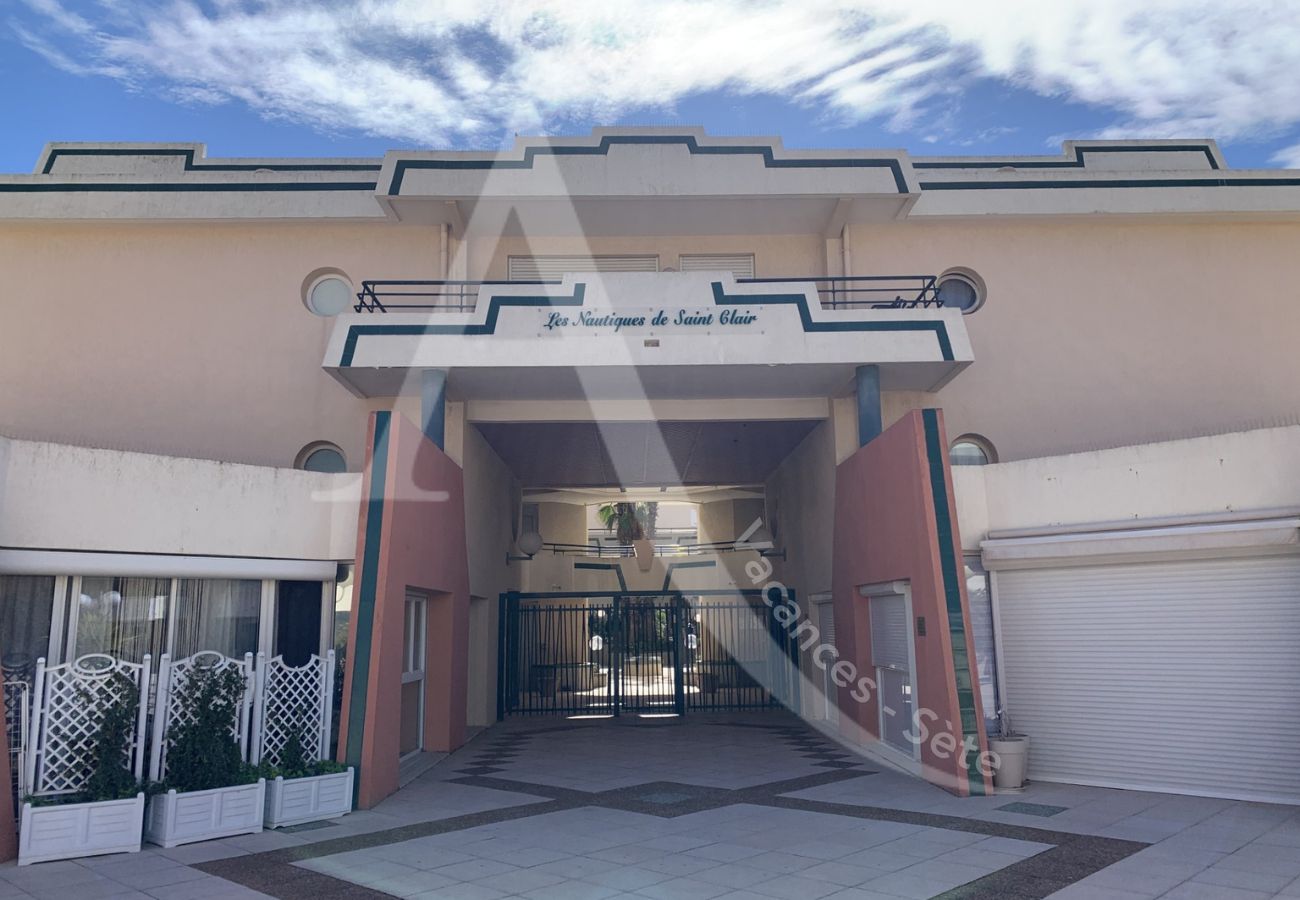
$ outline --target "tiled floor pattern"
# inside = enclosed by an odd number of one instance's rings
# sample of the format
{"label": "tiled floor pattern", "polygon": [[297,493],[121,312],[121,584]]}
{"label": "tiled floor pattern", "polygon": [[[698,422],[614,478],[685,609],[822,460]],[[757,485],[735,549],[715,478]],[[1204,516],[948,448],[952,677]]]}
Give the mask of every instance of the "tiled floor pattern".
{"label": "tiled floor pattern", "polygon": [[1300,898],[1300,817],[1296,808],[1059,785],[1031,785],[1023,795],[962,799],[892,771],[875,771],[790,716],[766,713],[620,722],[546,719],[511,721],[493,728],[373,810],[361,811],[322,827],[265,833],[125,856],[0,869],[0,899],[110,897],[185,900],[274,897],[319,899],[388,897],[675,898],[891,900],[902,898],[1095,898],[1099,900]]}

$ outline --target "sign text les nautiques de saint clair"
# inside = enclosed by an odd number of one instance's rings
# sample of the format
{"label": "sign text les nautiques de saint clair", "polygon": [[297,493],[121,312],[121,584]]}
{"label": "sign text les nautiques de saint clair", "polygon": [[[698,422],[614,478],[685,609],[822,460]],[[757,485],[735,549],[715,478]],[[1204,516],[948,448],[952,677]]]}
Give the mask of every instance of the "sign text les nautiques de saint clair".
{"label": "sign text les nautiques de saint clair", "polygon": [[584,310],[574,315],[558,312],[548,312],[542,327],[549,332],[568,329],[610,329],[617,333],[624,329],[662,329],[673,328],[706,329],[717,326],[734,327],[752,326],[758,319],[758,315],[748,310],[729,309],[715,310],[691,310],[683,308],[671,313],[664,309],[643,313],[611,313],[589,310]]}

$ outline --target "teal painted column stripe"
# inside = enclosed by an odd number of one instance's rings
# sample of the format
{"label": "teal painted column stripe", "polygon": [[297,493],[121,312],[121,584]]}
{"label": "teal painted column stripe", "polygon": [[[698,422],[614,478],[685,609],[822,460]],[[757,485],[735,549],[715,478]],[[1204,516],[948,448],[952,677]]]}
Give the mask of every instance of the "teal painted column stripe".
{"label": "teal painted column stripe", "polygon": [[[360,772],[367,708],[366,702],[372,653],[384,506],[389,448],[391,412],[379,411],[376,415],[372,452],[369,492],[365,500],[367,510],[363,552],[359,567],[356,608],[354,659],[350,661],[352,678],[349,699],[349,715],[346,748],[346,761]],[[360,778],[354,780],[359,788]]]}
{"label": "teal painted column stripe", "polygon": [[[960,574],[954,549],[954,531],[948,502],[945,463],[945,449],[940,439],[937,410],[925,409],[922,413],[931,490],[935,515],[937,536],[955,676],[955,685],[959,708],[961,738],[978,734],[977,718],[960,591]],[[965,748],[963,752],[971,795],[984,794],[984,780],[977,767],[977,753]]]}

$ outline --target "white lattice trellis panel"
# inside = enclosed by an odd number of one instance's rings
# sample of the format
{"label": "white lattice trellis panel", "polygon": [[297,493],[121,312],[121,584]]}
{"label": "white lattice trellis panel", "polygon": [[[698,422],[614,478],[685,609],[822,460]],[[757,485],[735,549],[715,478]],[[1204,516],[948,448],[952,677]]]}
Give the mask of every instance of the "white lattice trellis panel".
{"label": "white lattice trellis panel", "polygon": [[291,667],[279,656],[267,661],[262,653],[258,656],[257,679],[254,719],[254,762],[264,761],[277,766],[283,764],[282,754],[289,736],[296,731],[308,759],[323,759],[327,755],[331,728],[333,679],[335,664],[335,653],[330,649],[324,659],[314,654],[304,666]]}
{"label": "white lattice trellis panel", "polygon": [[169,732],[182,721],[187,713],[177,699],[183,691],[190,675],[197,667],[211,668],[217,671],[233,668],[241,673],[245,685],[232,735],[239,745],[242,759],[249,760],[250,715],[254,690],[253,655],[249,653],[242,658],[233,658],[211,651],[201,651],[188,657],[172,661],[167,653],[160,657],[158,688],[158,700],[155,711],[150,762],[150,780],[163,782],[166,777],[167,740]]}
{"label": "white lattice trellis panel", "polygon": [[89,654],[71,662],[47,668],[43,658],[38,660],[34,684],[26,782],[33,795],[71,794],[82,788],[93,769],[93,749],[104,706],[104,702],[88,702],[86,697],[97,698],[106,693],[115,700],[120,699],[125,688],[115,674],[124,674],[139,692],[139,708],[131,739],[131,757],[135,776],[142,776],[151,660],[147,654],[140,664],[118,660],[105,654]]}

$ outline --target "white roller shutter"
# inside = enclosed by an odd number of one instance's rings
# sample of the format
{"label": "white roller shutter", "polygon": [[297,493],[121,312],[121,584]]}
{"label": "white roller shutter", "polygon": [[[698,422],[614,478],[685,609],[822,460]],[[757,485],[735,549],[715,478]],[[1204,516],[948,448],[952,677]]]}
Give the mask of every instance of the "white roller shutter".
{"label": "white roller shutter", "polygon": [[694,254],[679,256],[679,267],[682,272],[705,271],[729,271],[737,278],[753,278],[755,270],[755,258],[753,254]]}
{"label": "white roller shutter", "polygon": [[513,280],[559,280],[566,273],[586,273],[659,272],[659,261],[656,255],[597,256],[573,255],[554,255],[550,256],[509,256],[508,261],[508,279]]}
{"label": "white roller shutter", "polygon": [[1007,705],[1015,730],[1031,736],[1029,778],[1279,802],[1300,802],[1300,556],[1273,556],[1008,571],[997,573],[995,594],[1000,624]]}

